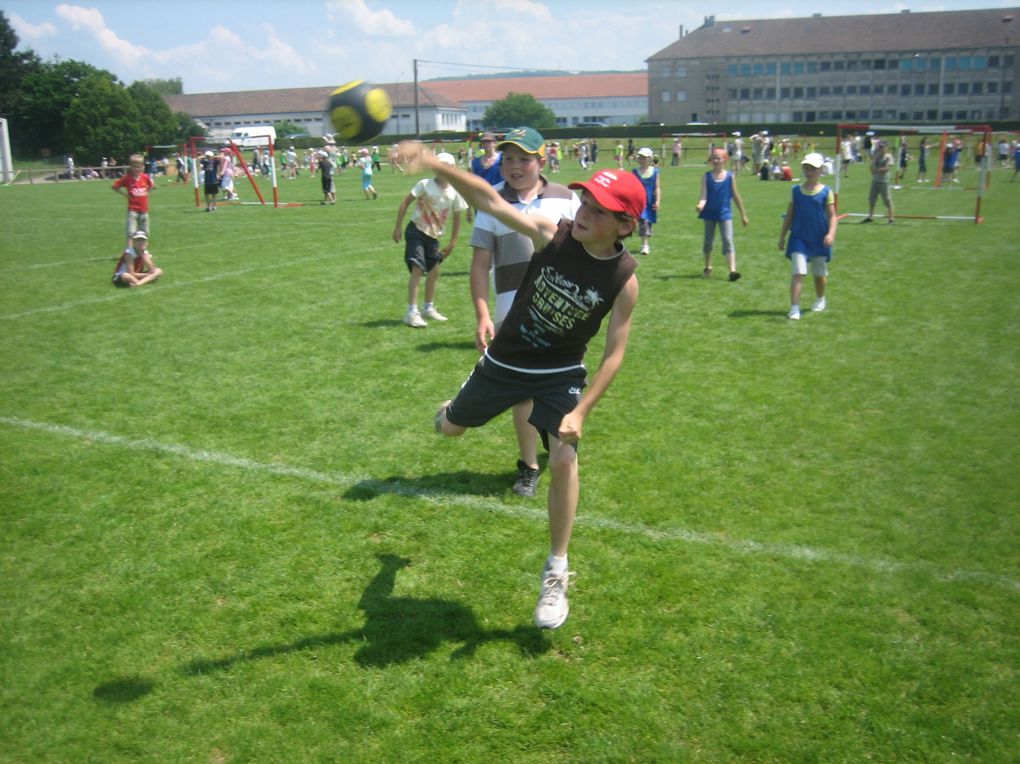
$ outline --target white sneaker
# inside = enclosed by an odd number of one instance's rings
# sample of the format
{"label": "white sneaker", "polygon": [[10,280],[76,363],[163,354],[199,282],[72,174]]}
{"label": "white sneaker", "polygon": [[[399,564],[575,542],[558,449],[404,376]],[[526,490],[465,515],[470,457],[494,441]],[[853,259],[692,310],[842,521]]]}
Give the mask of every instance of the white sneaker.
{"label": "white sneaker", "polygon": [[566,592],[569,584],[569,579],[574,573],[566,571],[557,575],[545,570],[542,575],[542,582],[541,593],[535,608],[534,622],[539,628],[552,629],[558,628],[567,618],[569,611],[569,605]]}
{"label": "white sneaker", "polygon": [[422,317],[417,309],[409,309],[403,318],[403,322],[410,327],[417,328],[427,327],[427,322]]}
{"label": "white sneaker", "polygon": [[422,315],[426,318],[437,321],[444,322],[449,319],[440,313],[433,307],[426,307],[423,312]]}
{"label": "white sneaker", "polygon": [[792,307],[787,316],[788,319],[793,320],[800,320],[801,314],[799,307]]}
{"label": "white sneaker", "polygon": [[812,307],[812,312],[823,312],[826,308],[826,297],[822,297],[815,300]]}

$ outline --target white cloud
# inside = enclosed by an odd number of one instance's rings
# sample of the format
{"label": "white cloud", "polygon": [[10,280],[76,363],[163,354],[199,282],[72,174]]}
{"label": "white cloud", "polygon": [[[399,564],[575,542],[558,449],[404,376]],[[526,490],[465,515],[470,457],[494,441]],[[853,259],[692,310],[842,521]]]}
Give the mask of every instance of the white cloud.
{"label": "white cloud", "polygon": [[71,25],[75,31],[83,31],[92,36],[107,53],[120,63],[129,67],[139,66],[150,53],[146,47],[133,44],[121,38],[111,29],[107,27],[103,15],[98,9],[60,3],[55,10],[58,16]]}
{"label": "white cloud", "polygon": [[414,23],[397,17],[391,10],[371,11],[364,0],[330,0],[327,4],[327,16],[332,23],[341,25],[345,31],[349,23],[359,32],[368,36],[389,37],[413,37],[416,33]]}
{"label": "white cloud", "polygon": [[29,22],[20,16],[12,13],[7,15],[12,27],[18,36],[19,40],[36,40],[46,37],[56,36],[57,30],[53,23],[46,22],[36,25]]}

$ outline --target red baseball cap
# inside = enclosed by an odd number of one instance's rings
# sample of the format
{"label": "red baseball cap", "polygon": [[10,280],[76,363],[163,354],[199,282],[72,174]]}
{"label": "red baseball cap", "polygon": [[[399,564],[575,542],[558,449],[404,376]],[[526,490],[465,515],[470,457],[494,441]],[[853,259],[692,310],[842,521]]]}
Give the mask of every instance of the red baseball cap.
{"label": "red baseball cap", "polygon": [[620,170],[603,169],[595,173],[589,181],[569,183],[569,188],[587,190],[598,203],[610,211],[624,213],[634,218],[639,218],[646,207],[646,193],[643,185],[632,172]]}

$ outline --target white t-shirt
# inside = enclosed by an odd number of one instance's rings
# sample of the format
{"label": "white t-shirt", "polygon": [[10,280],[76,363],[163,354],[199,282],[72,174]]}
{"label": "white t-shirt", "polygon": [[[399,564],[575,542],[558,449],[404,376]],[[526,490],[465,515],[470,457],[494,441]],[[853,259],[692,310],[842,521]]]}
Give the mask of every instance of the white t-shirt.
{"label": "white t-shirt", "polygon": [[451,212],[465,212],[468,208],[467,203],[452,186],[441,187],[433,178],[419,180],[409,193],[417,200],[411,220],[421,232],[437,240],[443,235],[446,223]]}

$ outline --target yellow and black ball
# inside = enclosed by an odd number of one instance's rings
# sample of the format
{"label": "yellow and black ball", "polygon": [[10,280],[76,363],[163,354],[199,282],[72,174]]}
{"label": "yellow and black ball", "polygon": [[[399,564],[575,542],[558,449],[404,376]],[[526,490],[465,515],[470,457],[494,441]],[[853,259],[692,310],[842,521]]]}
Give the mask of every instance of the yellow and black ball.
{"label": "yellow and black ball", "polygon": [[389,97],[384,89],[372,85],[362,80],[356,80],[342,85],[331,93],[328,104],[329,116],[338,138],[346,142],[358,143],[371,140],[380,134],[392,112],[392,105]]}

